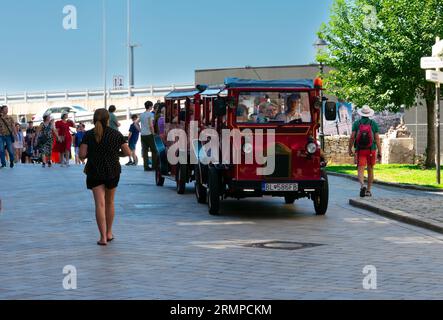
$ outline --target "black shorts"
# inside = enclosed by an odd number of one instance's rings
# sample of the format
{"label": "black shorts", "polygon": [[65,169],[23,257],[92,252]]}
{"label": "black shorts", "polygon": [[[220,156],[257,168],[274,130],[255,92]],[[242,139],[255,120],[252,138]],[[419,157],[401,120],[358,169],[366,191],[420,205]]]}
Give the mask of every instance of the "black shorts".
{"label": "black shorts", "polygon": [[87,189],[91,190],[99,186],[104,185],[106,189],[111,190],[117,188],[119,183],[120,177],[118,177],[110,179],[103,180],[90,177],[87,177],[87,182],[86,180],[87,188]]}

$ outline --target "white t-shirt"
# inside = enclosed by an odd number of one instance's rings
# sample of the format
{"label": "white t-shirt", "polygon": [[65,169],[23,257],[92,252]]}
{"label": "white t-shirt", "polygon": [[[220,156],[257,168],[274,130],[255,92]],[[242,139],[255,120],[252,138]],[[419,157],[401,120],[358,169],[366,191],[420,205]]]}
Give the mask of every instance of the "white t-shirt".
{"label": "white t-shirt", "polygon": [[150,112],[145,112],[140,115],[140,119],[141,135],[144,136],[152,135],[153,134],[151,131],[150,122],[153,123],[154,119],[154,117],[152,113]]}

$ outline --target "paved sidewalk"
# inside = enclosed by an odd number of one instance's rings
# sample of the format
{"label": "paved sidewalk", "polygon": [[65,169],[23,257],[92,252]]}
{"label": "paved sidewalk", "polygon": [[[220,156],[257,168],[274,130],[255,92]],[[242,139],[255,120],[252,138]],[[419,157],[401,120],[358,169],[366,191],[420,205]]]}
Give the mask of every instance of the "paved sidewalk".
{"label": "paved sidewalk", "polygon": [[[85,177],[80,167],[43,169],[36,166],[19,166],[13,170],[5,169],[0,171],[0,197],[3,201],[3,209],[0,213],[0,299],[441,299],[443,295],[443,235],[388,219],[348,205],[349,198],[358,195],[358,184],[342,178],[330,177],[330,206],[326,217],[315,217],[312,201],[304,200],[296,201],[295,205],[287,205],[279,198],[247,199],[241,201],[231,200],[223,202],[222,214],[217,217],[210,216],[205,205],[197,205],[191,184],[183,196],[176,195],[173,181],[166,181],[164,188],[155,187],[153,173],[146,174],[140,167],[124,168],[116,200],[115,242],[107,247],[97,247],[98,236],[91,193],[85,189]],[[421,197],[422,193],[386,188],[374,187],[374,196],[386,199],[404,199],[408,197]],[[69,264],[77,268],[77,290],[66,291],[63,287],[63,268]],[[363,289],[364,268],[370,264],[377,268],[377,290]],[[287,250],[288,242],[292,242],[295,250]]]}
{"label": "paved sidewalk", "polygon": [[423,195],[407,195],[403,197],[393,198],[380,197],[368,198],[356,198],[350,200],[350,204],[356,207],[363,208],[378,214],[407,223],[432,230],[438,232],[443,233],[443,196],[440,194],[431,194],[423,192]]}

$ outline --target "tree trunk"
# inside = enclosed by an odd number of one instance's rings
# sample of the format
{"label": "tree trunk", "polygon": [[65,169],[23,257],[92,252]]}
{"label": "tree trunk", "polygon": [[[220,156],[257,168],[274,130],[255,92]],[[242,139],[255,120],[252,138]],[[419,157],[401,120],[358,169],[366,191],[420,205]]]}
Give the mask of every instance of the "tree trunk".
{"label": "tree trunk", "polygon": [[435,107],[435,101],[431,99],[427,98],[426,100],[427,114],[427,139],[426,156],[425,167],[430,168],[435,167],[436,163],[436,135],[435,122],[436,118]]}

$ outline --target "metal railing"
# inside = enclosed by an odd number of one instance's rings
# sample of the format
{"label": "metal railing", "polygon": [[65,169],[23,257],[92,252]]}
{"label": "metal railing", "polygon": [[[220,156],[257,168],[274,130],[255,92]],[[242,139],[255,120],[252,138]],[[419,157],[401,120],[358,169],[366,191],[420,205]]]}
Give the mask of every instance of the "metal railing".
{"label": "metal railing", "polygon": [[[15,94],[10,94],[6,93],[2,95],[0,93],[0,103],[23,102],[46,101],[59,100],[82,99],[96,99],[104,97],[104,89],[99,90],[71,91],[67,90],[63,91],[51,92],[47,91],[41,92],[26,92]],[[138,87],[136,88],[111,89],[106,91],[108,98],[117,98],[147,95],[153,97],[159,96],[160,97],[165,95],[171,91],[177,89],[188,89],[196,87],[192,84],[187,84],[183,85],[157,86]]]}

